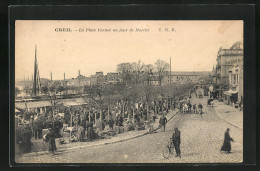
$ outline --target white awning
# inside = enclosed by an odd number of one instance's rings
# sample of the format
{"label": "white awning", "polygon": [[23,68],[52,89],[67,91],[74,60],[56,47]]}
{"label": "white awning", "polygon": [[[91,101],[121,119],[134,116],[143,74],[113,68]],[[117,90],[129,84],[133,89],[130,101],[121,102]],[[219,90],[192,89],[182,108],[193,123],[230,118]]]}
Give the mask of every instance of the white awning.
{"label": "white awning", "polygon": [[27,108],[33,108],[41,107],[52,106],[50,102],[48,101],[36,101],[34,102],[19,102],[15,103],[15,105],[17,108],[24,109],[26,108],[26,104],[27,106]]}
{"label": "white awning", "polygon": [[237,91],[230,90],[222,92],[226,95],[231,96],[233,94],[235,94],[239,92]]}

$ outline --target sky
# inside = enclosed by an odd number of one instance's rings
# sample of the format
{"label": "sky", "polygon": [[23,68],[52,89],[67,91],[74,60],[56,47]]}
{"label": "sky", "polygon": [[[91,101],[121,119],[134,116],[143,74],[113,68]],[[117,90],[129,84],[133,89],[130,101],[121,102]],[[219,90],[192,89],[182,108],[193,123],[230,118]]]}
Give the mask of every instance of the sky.
{"label": "sky", "polygon": [[[77,77],[79,69],[82,75],[89,76],[99,71],[108,72],[115,72],[117,64],[127,62],[136,62],[140,60],[145,64],[153,64],[159,59],[163,60],[169,63],[171,57],[172,71],[211,71],[213,67],[216,63],[217,53],[220,47],[228,49],[237,41],[243,42],[243,20],[195,20],[191,21],[187,20],[130,20],[79,20],[81,21],[65,20],[61,21],[57,20],[17,20],[15,24],[15,73],[16,81],[32,78],[35,54],[35,47],[37,44],[37,57],[40,77],[50,79],[50,73],[51,71],[53,80],[62,79],[66,72],[66,78],[73,78]],[[70,32],[65,32],[67,28],[71,30]],[[58,31],[64,27],[65,31]],[[147,30],[140,32],[135,29],[143,30]],[[168,27],[168,31],[164,30]],[[119,31],[122,29],[126,31]]]}

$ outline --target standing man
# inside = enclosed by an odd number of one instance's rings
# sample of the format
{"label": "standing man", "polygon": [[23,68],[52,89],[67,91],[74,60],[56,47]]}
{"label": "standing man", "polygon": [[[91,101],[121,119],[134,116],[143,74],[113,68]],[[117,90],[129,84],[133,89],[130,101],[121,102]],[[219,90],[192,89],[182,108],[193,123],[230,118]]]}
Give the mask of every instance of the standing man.
{"label": "standing man", "polygon": [[197,108],[195,103],[193,106],[194,115],[196,112],[197,114]]}
{"label": "standing man", "polygon": [[201,114],[202,116],[203,111],[202,110],[203,107],[200,103],[198,106],[200,116]]}
{"label": "standing man", "polygon": [[29,125],[30,124],[25,124],[25,127],[23,131],[23,136],[22,134],[23,138],[22,137],[23,141],[24,153],[28,153],[31,152],[32,143],[31,141],[32,135],[32,131]]}
{"label": "standing man", "polygon": [[53,155],[55,155],[55,151],[57,151],[57,149],[55,141],[55,133],[53,129],[52,128],[48,128],[49,132],[47,133],[45,137],[46,141],[47,143],[48,141],[49,151],[52,152]]}
{"label": "standing man", "polygon": [[181,144],[180,135],[181,134],[180,131],[179,132],[178,128],[174,128],[174,132],[172,136],[172,140],[175,148],[176,153],[176,157],[180,157],[181,158],[180,152],[181,154],[180,149],[180,142]]}
{"label": "standing man", "polygon": [[108,123],[110,131],[112,131],[113,130],[114,122],[112,118],[109,118]]}
{"label": "standing man", "polygon": [[35,120],[33,127],[34,125],[34,129],[35,139],[38,139],[36,138],[41,139],[42,137],[42,135],[43,123],[41,119],[37,118],[36,121]]}
{"label": "standing man", "polygon": [[230,153],[231,151],[231,145],[230,141],[235,141],[230,137],[229,133],[230,129],[228,127],[227,129],[224,136],[224,141],[223,145],[221,149],[221,151],[227,151],[225,152]]}
{"label": "standing man", "polygon": [[164,114],[160,117],[159,124],[160,124],[160,128],[163,127],[165,133],[165,128],[167,121],[167,119]]}

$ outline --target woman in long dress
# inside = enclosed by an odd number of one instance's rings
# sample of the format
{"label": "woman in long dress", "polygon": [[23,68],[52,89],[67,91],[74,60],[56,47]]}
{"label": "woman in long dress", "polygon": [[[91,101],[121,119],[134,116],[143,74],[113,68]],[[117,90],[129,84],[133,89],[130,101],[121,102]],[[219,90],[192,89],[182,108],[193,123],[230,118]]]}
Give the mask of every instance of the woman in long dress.
{"label": "woman in long dress", "polygon": [[92,122],[88,122],[86,123],[87,133],[87,138],[90,142],[91,141],[94,139],[94,134],[93,123]]}
{"label": "woman in long dress", "polygon": [[85,120],[81,120],[79,126],[78,125],[77,135],[77,139],[82,142],[83,141],[85,140],[85,135],[86,121]]}
{"label": "woman in long dress", "polygon": [[221,149],[221,151],[225,151],[229,153],[230,153],[231,149],[231,145],[230,141],[235,141],[230,137],[229,133],[230,129],[228,127],[227,129],[224,136],[224,141],[223,145]]}

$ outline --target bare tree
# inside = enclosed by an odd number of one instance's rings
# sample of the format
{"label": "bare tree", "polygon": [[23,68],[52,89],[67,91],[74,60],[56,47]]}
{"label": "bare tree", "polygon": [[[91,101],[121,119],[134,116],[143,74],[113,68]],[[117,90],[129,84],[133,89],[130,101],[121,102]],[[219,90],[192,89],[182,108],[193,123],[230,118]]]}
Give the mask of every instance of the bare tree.
{"label": "bare tree", "polygon": [[144,65],[144,70],[145,72],[149,72],[153,70],[154,70],[154,65],[150,64],[146,64],[148,65]]}
{"label": "bare tree", "polygon": [[135,84],[139,84],[142,76],[144,75],[144,66],[145,66],[140,60],[137,62],[132,63],[133,76],[134,82]]}
{"label": "bare tree", "polygon": [[159,61],[158,59],[155,63],[155,68],[158,74],[159,81],[159,85],[161,85],[161,82],[166,72],[166,70],[167,72],[170,66],[167,62],[164,61],[159,59]]}
{"label": "bare tree", "polygon": [[131,63],[121,63],[117,65],[117,73],[118,71],[121,76],[124,82],[125,80],[126,84],[127,85],[128,85],[132,78],[132,71],[133,67]]}

